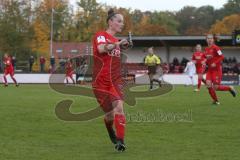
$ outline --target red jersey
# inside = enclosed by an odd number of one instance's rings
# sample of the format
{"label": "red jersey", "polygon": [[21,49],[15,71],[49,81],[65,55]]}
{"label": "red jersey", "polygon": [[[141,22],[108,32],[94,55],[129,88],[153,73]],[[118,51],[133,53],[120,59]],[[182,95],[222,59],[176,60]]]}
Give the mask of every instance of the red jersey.
{"label": "red jersey", "polygon": [[4,58],[4,59],[5,68],[9,68],[7,69],[12,68],[13,68],[12,61],[11,57],[6,57],[8,58]]}
{"label": "red jersey", "polygon": [[40,64],[45,64],[46,61],[45,58],[40,58]]}
{"label": "red jersey", "polygon": [[[215,45],[213,45],[209,47],[205,48],[205,55],[207,60],[208,70],[213,71],[220,71],[222,70],[222,66],[221,62],[223,61],[224,57],[222,54],[221,50],[218,46],[214,44]],[[216,65],[215,67],[210,66],[213,64],[217,64]]]}
{"label": "red jersey", "polygon": [[112,44],[118,42],[118,39],[109,34],[105,31],[101,31],[101,32],[96,33],[93,39],[93,52],[94,56],[93,73],[93,85],[107,85],[107,86],[111,85],[115,82],[119,82],[120,79],[121,81],[121,65],[120,48],[113,49],[111,52],[101,53],[98,52],[97,46],[101,44]]}
{"label": "red jersey", "polygon": [[206,66],[203,64],[206,60],[205,54],[202,52],[195,52],[192,57],[192,60],[196,62],[196,64],[195,62],[196,68],[201,68]]}
{"label": "red jersey", "polygon": [[73,66],[71,62],[67,62],[66,65],[66,72],[68,73],[73,71]]}

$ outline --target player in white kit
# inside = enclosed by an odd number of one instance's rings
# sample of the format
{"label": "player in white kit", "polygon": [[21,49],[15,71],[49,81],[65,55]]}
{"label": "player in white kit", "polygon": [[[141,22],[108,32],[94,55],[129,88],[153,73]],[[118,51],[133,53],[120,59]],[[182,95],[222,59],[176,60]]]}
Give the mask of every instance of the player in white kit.
{"label": "player in white kit", "polygon": [[[193,87],[194,85],[194,79],[193,78],[195,73],[196,75],[196,68],[194,62],[190,61],[187,63],[185,70],[184,68],[184,73],[188,75],[189,79],[187,79],[186,84],[187,85],[191,85],[191,83]],[[189,80],[190,78],[190,82]]]}

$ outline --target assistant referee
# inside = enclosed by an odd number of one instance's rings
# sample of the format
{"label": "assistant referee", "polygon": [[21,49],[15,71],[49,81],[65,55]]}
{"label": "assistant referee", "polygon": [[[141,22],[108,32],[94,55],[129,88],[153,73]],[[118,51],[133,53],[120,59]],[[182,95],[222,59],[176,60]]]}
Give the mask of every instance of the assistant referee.
{"label": "assistant referee", "polygon": [[160,80],[154,78],[154,76],[156,73],[156,72],[158,65],[160,65],[161,62],[159,57],[154,54],[154,50],[153,47],[149,47],[151,48],[148,48],[148,55],[146,56],[144,62],[145,60],[145,64],[148,68],[148,72],[150,83],[150,90],[154,89],[153,88],[153,82],[158,82],[160,88],[161,86],[161,81],[158,81]]}

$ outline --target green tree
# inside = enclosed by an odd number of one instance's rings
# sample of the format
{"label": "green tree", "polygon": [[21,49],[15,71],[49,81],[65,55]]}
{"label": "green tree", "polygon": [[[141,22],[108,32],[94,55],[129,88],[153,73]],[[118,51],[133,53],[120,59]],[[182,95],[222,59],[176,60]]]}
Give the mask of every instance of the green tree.
{"label": "green tree", "polygon": [[79,32],[78,40],[81,41],[89,41],[94,33],[100,28],[105,26],[106,23],[104,18],[106,15],[104,11],[103,13],[102,6],[97,3],[96,0],[79,0],[81,1],[77,3],[79,7],[78,9],[79,11],[77,12],[76,19],[77,19],[76,26],[78,28]]}
{"label": "green tree", "polygon": [[165,35],[169,34],[168,30],[166,30],[168,29],[159,24],[151,24],[150,22],[151,20],[149,15],[148,13],[144,15],[141,20],[138,24],[134,25],[134,35]]}
{"label": "green tree", "polygon": [[[48,26],[49,32],[50,34],[51,24],[51,19],[52,7],[53,9],[53,40],[56,41],[61,41],[63,40],[65,36],[64,34],[65,29],[68,25],[69,17],[70,17],[69,13],[69,4],[68,0],[44,0],[36,6],[35,11],[35,19],[37,19],[43,23]],[[49,38],[50,40],[50,36],[49,34]]]}
{"label": "green tree", "polygon": [[185,34],[186,30],[190,27],[188,26],[192,26],[195,20],[195,13],[197,9],[196,7],[188,6],[186,6],[176,13],[176,17],[179,22],[179,27],[178,29],[180,34]]}
{"label": "green tree", "polygon": [[136,24],[140,22],[143,16],[143,14],[141,10],[135,10],[131,13],[132,23],[135,24]]}
{"label": "green tree", "polygon": [[177,19],[178,19],[180,24],[179,28],[179,32],[182,34],[191,35],[202,35],[206,33],[210,28],[213,23],[214,23],[215,19],[214,15],[215,11],[213,7],[211,6],[203,6],[198,8],[192,7],[185,7],[177,13]]}
{"label": "green tree", "polygon": [[178,34],[178,31],[177,31],[179,24],[176,19],[174,14],[170,12],[166,11],[167,12],[160,12],[154,11],[156,12],[151,13],[150,17],[151,21],[150,19],[151,24],[157,25],[161,25],[163,27],[167,29],[170,34]]}
{"label": "green tree", "polygon": [[24,57],[26,54],[31,52],[30,48],[30,44],[32,36],[33,31],[30,20],[31,19],[30,14],[31,6],[27,2],[29,1],[23,0],[7,0],[0,3],[0,9],[1,7],[0,14],[0,44],[1,42],[0,50],[3,52],[7,52],[13,55],[17,55],[18,57],[19,58]]}
{"label": "green tree", "polygon": [[221,20],[226,16],[228,16],[234,14],[239,14],[240,12],[240,0],[228,0],[228,2],[224,4],[225,5],[221,8],[215,11],[215,20]]}
{"label": "green tree", "polygon": [[240,13],[240,0],[228,0],[228,1],[224,6],[225,12],[225,16],[232,15],[230,14]]}

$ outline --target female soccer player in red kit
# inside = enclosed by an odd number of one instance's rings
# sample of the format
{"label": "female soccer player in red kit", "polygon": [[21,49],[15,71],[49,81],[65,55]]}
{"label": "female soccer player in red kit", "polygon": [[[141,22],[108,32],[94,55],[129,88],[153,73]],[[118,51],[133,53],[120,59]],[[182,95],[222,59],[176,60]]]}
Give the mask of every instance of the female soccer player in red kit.
{"label": "female soccer player in red kit", "polygon": [[7,79],[6,77],[9,73],[10,75],[10,76],[13,81],[18,88],[19,85],[14,77],[14,68],[12,64],[12,60],[10,56],[8,54],[4,54],[4,66],[5,64],[4,73],[4,77],[3,75],[4,82],[4,86],[7,87],[8,85]]}
{"label": "female soccer player in red kit", "polygon": [[196,47],[196,53],[195,51],[192,57],[192,60],[195,64],[196,68],[196,72],[198,76],[198,88],[194,90],[197,92],[200,90],[201,84],[202,82],[205,83],[207,82],[203,79],[203,75],[205,71],[206,67],[206,59],[205,55],[202,51],[202,48],[200,44],[197,44]]}
{"label": "female soccer player in red kit", "polygon": [[[124,20],[122,14],[116,13],[111,9],[108,13],[107,21],[108,27],[106,31],[101,31],[96,33],[93,39],[94,62],[93,71],[93,90],[98,102],[105,113],[104,122],[111,140],[115,145],[115,149],[118,151],[124,151],[125,149],[124,138],[126,121],[123,109],[123,82],[121,74],[121,47],[125,47],[129,45],[129,43],[126,39],[118,40],[114,35],[122,31],[124,24]],[[113,125],[115,126],[115,130],[113,129]]]}
{"label": "female soccer player in red kit", "polygon": [[75,82],[73,78],[73,75],[74,71],[72,63],[70,59],[68,59],[65,65],[66,71],[66,77],[65,75],[67,84],[69,83],[68,79],[69,77],[72,81],[74,85],[75,83]]}
{"label": "female soccer player in red kit", "polygon": [[236,96],[236,92],[232,86],[229,86],[221,85],[222,75],[222,64],[221,64],[224,58],[224,57],[221,50],[214,42],[214,36],[212,35],[207,35],[207,42],[208,46],[205,50],[205,54],[207,61],[208,69],[206,77],[206,82],[209,92],[209,93],[213,100],[213,104],[217,104],[217,105],[221,104],[219,102],[215,91],[229,91],[233,96],[234,97]]}

